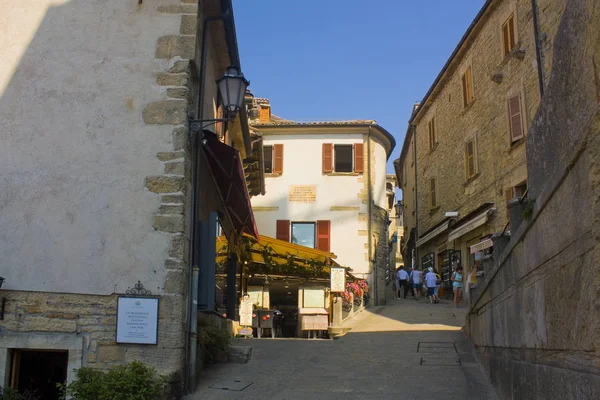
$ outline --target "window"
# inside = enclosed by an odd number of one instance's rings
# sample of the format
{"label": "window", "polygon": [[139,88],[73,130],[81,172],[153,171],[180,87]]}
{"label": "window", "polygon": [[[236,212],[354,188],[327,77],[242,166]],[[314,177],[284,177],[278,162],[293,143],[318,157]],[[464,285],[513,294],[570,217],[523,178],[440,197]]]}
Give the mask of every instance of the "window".
{"label": "window", "polygon": [[429,201],[430,209],[433,209],[437,207],[436,179],[435,178],[431,178],[429,184]]}
{"label": "window", "polygon": [[428,122],[429,140],[429,149],[432,150],[435,146],[437,144],[436,131],[435,117],[432,117],[430,121]]}
{"label": "window", "polygon": [[334,172],[353,172],[353,145],[334,145]]}
{"label": "window", "polygon": [[273,147],[271,146],[265,146],[263,147],[264,155],[264,172],[267,173],[272,173],[273,171]]}
{"label": "window", "polygon": [[515,33],[514,19],[514,15],[512,13],[511,15],[502,26],[502,30],[503,52],[504,56],[508,55],[512,51],[516,44]]}
{"label": "window", "polygon": [[524,136],[524,132],[522,114],[521,97],[520,93],[513,96],[508,99],[509,126],[511,141],[512,143],[520,139]]}
{"label": "window", "polygon": [[300,245],[311,248],[315,248],[316,236],[316,230],[315,223],[311,222],[293,222],[291,225],[291,243]]}
{"label": "window", "polygon": [[267,145],[263,147],[264,161],[264,172],[271,174],[283,174],[283,144],[276,144],[274,145]]}
{"label": "window", "polygon": [[475,175],[477,171],[476,158],[476,143],[475,138],[471,138],[465,145],[465,161],[466,175],[467,179],[471,179]]}
{"label": "window", "polygon": [[472,71],[471,66],[468,66],[462,76],[462,80],[463,98],[465,107],[472,103],[473,99],[474,99],[473,88]]}
{"label": "window", "polygon": [[361,173],[364,171],[364,143],[334,145],[329,143],[323,143],[322,160],[322,173],[330,173],[334,172],[339,173],[352,173],[350,172]]}
{"label": "window", "polygon": [[528,187],[527,184],[527,179],[516,186],[514,188],[514,194],[516,198],[520,198],[524,196],[526,192]]}

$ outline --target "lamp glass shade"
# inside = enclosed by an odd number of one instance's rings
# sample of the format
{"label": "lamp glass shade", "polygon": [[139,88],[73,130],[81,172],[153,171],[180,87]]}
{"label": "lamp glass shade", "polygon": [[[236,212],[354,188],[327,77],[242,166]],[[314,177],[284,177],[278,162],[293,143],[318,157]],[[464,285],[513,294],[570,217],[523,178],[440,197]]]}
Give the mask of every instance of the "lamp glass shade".
{"label": "lamp glass shade", "polygon": [[219,92],[221,96],[223,106],[230,118],[234,117],[235,115],[244,104],[244,98],[246,91],[246,89],[249,83],[244,77],[242,73],[235,67],[229,67],[222,78],[217,81]]}

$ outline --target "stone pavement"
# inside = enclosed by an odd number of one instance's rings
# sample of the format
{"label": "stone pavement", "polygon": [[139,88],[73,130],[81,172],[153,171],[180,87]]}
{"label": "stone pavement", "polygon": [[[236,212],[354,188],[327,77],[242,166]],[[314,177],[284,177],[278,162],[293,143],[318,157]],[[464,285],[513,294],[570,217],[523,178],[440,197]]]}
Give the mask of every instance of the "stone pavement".
{"label": "stone pavement", "polygon": [[[204,370],[197,392],[187,400],[214,399],[395,399],[410,400],[497,399],[476,359],[473,347],[460,329],[466,310],[456,311],[448,301],[430,306],[427,300],[391,300],[386,306],[369,308],[350,321],[353,330],[338,340],[274,339],[246,339],[238,344],[253,346],[252,359],[246,364],[223,364],[212,366]],[[242,387],[248,384],[246,388],[240,391],[213,388],[220,385],[235,389],[235,385]]]}

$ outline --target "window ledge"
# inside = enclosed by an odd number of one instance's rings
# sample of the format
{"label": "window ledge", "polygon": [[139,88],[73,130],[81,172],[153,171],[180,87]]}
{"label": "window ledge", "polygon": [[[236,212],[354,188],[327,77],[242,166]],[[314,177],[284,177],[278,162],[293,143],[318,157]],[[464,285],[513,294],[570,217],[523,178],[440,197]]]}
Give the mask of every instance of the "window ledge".
{"label": "window ledge", "polygon": [[363,174],[364,173],[354,172],[331,172],[327,173],[323,173],[323,175],[328,176],[359,176]]}
{"label": "window ledge", "polygon": [[524,135],[523,137],[512,142],[511,141],[509,152],[511,152],[522,145],[524,143],[525,143],[526,138]]}
{"label": "window ledge", "polygon": [[434,207],[429,210],[430,215],[432,215],[440,209],[440,206],[438,205]]}
{"label": "window ledge", "polygon": [[478,172],[466,180],[466,182],[462,185],[465,187],[467,186],[475,180],[481,175],[481,172],[479,170]]}
{"label": "window ledge", "polygon": [[270,178],[278,177],[282,176],[282,173],[266,173],[264,174],[265,178],[269,177]]}
{"label": "window ledge", "polygon": [[461,116],[468,112],[473,106],[476,102],[476,100],[474,97],[473,99],[468,105],[464,106],[462,112],[461,111]]}
{"label": "window ledge", "polygon": [[436,150],[439,145],[439,141],[437,141],[432,148],[429,149],[429,154],[430,154],[434,151]]}

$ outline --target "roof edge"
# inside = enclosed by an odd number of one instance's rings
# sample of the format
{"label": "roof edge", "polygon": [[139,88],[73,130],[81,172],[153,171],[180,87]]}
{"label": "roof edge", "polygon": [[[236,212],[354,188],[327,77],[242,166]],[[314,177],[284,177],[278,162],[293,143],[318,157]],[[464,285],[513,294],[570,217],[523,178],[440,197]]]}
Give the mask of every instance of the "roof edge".
{"label": "roof edge", "polygon": [[386,152],[386,160],[388,160],[396,146],[396,140],[387,130],[377,123],[350,123],[336,124],[335,122],[327,123],[328,122],[309,124],[311,123],[291,123],[278,124],[274,123],[253,124],[252,126],[259,129],[263,128],[300,128],[313,129],[327,127],[336,127],[373,128],[377,129],[390,144],[389,148]]}
{"label": "roof edge", "polygon": [[456,57],[464,44],[470,36],[472,32],[489,8],[490,6],[495,0],[487,0],[484,4],[469,26],[450,56],[444,65],[420,103],[421,105],[411,117],[408,124],[410,124],[421,114],[421,110],[425,108],[427,101]]}

